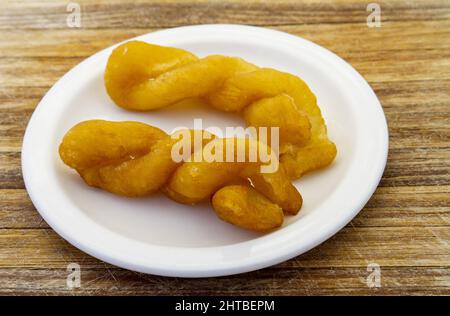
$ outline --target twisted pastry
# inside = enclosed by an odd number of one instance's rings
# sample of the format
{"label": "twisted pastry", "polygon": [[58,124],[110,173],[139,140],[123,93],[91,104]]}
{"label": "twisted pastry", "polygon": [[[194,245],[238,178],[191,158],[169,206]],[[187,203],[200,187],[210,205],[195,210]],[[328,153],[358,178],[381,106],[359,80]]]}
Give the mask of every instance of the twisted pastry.
{"label": "twisted pastry", "polygon": [[[144,196],[160,191],[179,203],[193,204],[210,198],[214,209],[221,219],[244,228],[260,231],[264,231],[280,226],[283,221],[283,213],[296,214],[301,207],[302,198],[290,181],[307,172],[330,165],[336,155],[336,147],[328,138],[325,124],[314,95],[303,81],[294,75],[267,68],[260,68],[239,58],[216,55],[201,58],[181,49],[153,45],[137,41],[131,41],[116,48],[109,58],[105,73],[105,84],[108,93],[117,105],[127,109],[140,111],[151,110],[171,105],[187,99],[197,98],[222,111],[241,113],[249,127],[280,127],[280,162],[282,166],[272,173],[262,173],[260,168],[264,163],[260,157],[255,161],[248,160],[252,147],[272,152],[266,144],[250,139],[221,139],[204,131],[188,131],[191,146],[187,161],[175,161],[171,152],[179,139],[157,128],[138,122],[112,122],[97,120],[82,122],[67,132],[58,150],[63,161],[78,172],[87,184],[124,196]],[[236,155],[238,146],[245,147],[245,159],[231,162],[196,160],[195,155],[205,156],[210,147],[233,140],[232,155]],[[193,146],[196,133],[201,133],[200,149]],[[223,157],[227,156],[228,147],[224,146]]]}
{"label": "twisted pastry", "polygon": [[[195,149],[194,142],[195,132],[200,133],[202,142],[199,151],[203,152],[212,144],[226,141],[204,131],[189,131],[191,160],[175,162],[171,151],[180,138],[172,137],[156,127],[136,122],[114,122],[99,120],[80,122],[66,133],[59,148],[60,156],[64,163],[77,171],[88,185],[104,189],[115,194],[132,197],[149,195],[162,190],[170,198],[182,203],[193,204],[213,197],[213,206],[220,218],[239,226],[259,231],[264,231],[280,226],[283,220],[283,211],[290,214],[297,214],[303,202],[301,196],[292,184],[282,168],[273,173],[261,173],[259,167],[263,163],[260,158],[252,162],[248,157],[252,147],[258,149],[262,146],[269,152],[268,146],[251,139],[233,139],[233,156],[237,153],[237,147],[242,145],[245,149],[245,161],[224,162],[200,160],[194,161]],[[224,145],[223,158],[228,153]]]}
{"label": "twisted pastry", "polygon": [[219,110],[230,112],[239,112],[243,115],[247,125],[257,127],[280,127],[280,161],[290,178],[296,179],[307,172],[327,166],[333,161],[336,155],[336,146],[328,139],[326,126],[316,101],[316,97],[301,79],[291,74],[268,68],[260,68],[239,58],[214,55],[200,58],[182,49],[160,46],[138,41],[130,41],[116,48],[112,53],[108,61],[104,78],[107,92],[117,105],[130,110],[145,111],[161,108],[189,98],[200,98]]}

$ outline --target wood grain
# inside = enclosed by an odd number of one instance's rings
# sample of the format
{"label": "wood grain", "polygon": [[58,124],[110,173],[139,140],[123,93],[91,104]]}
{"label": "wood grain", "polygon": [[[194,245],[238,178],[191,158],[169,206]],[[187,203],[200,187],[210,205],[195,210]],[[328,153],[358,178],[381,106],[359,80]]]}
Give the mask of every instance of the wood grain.
{"label": "wood grain", "polygon": [[[295,295],[329,295],[333,294],[394,295],[437,295],[450,294],[450,2],[438,0],[402,1],[378,1],[382,10],[382,28],[368,28],[366,24],[366,1],[347,0],[273,1],[111,1],[101,0],[79,1],[82,8],[82,28],[69,29],[66,24],[66,1],[0,1],[0,294],[65,295],[97,294],[102,295],[164,294]],[[22,137],[29,118],[40,99],[61,76],[80,61],[99,50],[122,40],[162,28],[199,23],[242,23],[270,27],[309,39],[332,50],[352,64],[371,84],[381,101],[389,124],[390,146],[387,168],[377,191],[357,217],[339,233],[325,243],[303,255],[273,267],[246,274],[210,279],[186,279],[158,277],[136,273],[108,265],[79,251],[62,239],[43,221],[28,198],[21,175],[20,158]],[[80,263],[82,270],[82,287],[72,290],[66,287],[67,265],[72,262]],[[369,288],[366,283],[368,263],[378,263],[381,267],[381,288]]]}

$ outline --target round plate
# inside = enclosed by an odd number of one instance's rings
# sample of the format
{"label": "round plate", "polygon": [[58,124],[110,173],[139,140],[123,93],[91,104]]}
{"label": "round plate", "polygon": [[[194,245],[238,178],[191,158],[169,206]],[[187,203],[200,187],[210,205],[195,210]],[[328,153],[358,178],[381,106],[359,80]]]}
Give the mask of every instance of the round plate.
{"label": "round plate", "polygon": [[324,170],[312,173],[295,182],[304,199],[304,204],[298,216],[287,217],[282,228],[267,234],[258,234],[240,229],[218,219],[208,203],[192,206],[178,204],[161,195],[134,199],[119,197],[87,186],[75,172],[63,164],[58,155],[58,147],[65,132],[78,122],[89,119],[132,120],[144,122],[161,128],[168,132],[179,126],[193,127],[193,118],[203,118],[203,128],[211,126],[244,126],[242,120],[234,115],[203,108],[168,108],[146,113],[129,112],[114,105],[107,95],[103,84],[103,74],[112,46],[88,58],[63,76],[48,92],[37,107],[28,125],[24,138],[22,154],[23,175],[28,192],[35,206],[45,220],[56,232],[73,245],[91,255],[114,265],[141,272],[167,276],[198,277],[229,275],[258,269],[278,263],[303,253],[323,242],[342,228],[361,210],[376,188],[385,167],[388,147],[388,131],[382,108],[376,96],[365,80],[347,63],[331,52],[311,42],[285,33],[262,28],[234,25],[198,25],[164,30],[140,36],[136,39],[167,46],[180,47],[201,56],[216,54],[240,57],[260,66],[270,67],[297,75],[305,80],[317,97],[327,123],[330,137],[337,145],[338,155],[334,163]]}

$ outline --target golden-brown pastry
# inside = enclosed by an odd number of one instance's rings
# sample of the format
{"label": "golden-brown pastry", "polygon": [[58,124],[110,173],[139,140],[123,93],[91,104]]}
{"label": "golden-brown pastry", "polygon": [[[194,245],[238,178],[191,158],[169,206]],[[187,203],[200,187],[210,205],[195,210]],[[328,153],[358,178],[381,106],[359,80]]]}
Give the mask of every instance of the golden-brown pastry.
{"label": "golden-brown pastry", "polygon": [[[260,159],[260,148],[264,149],[266,153],[273,154],[268,146],[250,138],[236,138],[222,139],[204,131],[189,130],[187,134],[189,139],[188,159],[184,161],[174,161],[173,151],[180,139],[169,135],[157,128],[139,122],[114,122],[99,120],[80,122],[66,133],[59,148],[60,156],[64,163],[76,170],[88,185],[100,188],[115,194],[130,197],[145,196],[160,191],[164,192],[169,198],[184,204],[193,204],[209,199],[221,188],[231,185],[241,185],[250,187],[261,196],[262,205],[267,205],[266,200],[273,204],[264,214],[262,218],[272,212],[278,213],[280,209],[290,214],[296,214],[301,207],[302,199],[300,194],[290,181],[283,168],[278,168],[273,173],[261,173],[261,167],[269,163]],[[212,161],[207,158],[208,148],[217,147],[223,144],[222,161]],[[233,149],[233,161],[227,161],[227,144],[231,142]],[[195,133],[199,133],[201,140],[199,152],[196,152],[194,144]],[[254,230],[268,230],[267,226],[254,222]],[[243,161],[237,160],[238,148],[243,148]],[[277,165],[277,157],[272,155],[270,163]],[[256,153],[254,160],[249,159],[252,151]],[[220,218],[226,218],[228,213],[221,213]],[[239,205],[244,207],[248,201],[243,201]],[[278,215],[273,214],[274,218],[279,224]],[[195,159],[198,153],[201,159]],[[230,218],[229,222],[236,221]]]}
{"label": "golden-brown pastry", "polygon": [[212,106],[222,111],[242,113],[247,125],[255,127],[279,127],[280,139],[280,160],[288,175],[293,179],[297,179],[304,173],[327,166],[333,161],[336,155],[336,146],[328,138],[325,124],[315,96],[304,82],[295,75],[269,68],[260,68],[239,58],[216,55],[199,58],[187,51],[171,47],[164,47],[139,41],[131,41],[117,47],[112,53],[108,61],[105,73],[105,84],[107,92],[116,104],[126,109],[140,111],[155,110],[191,98],[201,98]]}

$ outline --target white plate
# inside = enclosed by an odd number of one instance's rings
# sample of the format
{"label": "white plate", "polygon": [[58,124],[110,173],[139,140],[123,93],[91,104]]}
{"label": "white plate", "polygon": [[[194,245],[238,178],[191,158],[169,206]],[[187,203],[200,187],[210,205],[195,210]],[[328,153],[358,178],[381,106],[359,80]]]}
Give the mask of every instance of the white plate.
{"label": "white plate", "polygon": [[243,123],[238,117],[209,109],[197,110],[176,110],[166,109],[145,113],[134,113],[118,108],[107,96],[103,82],[103,74],[107,59],[114,47],[108,48],[83,61],[60,79],[45,96],[36,109],[28,125],[23,142],[22,159],[23,174],[27,190],[35,206],[45,220],[56,232],[73,245],[93,256],[115,265],[136,271],[166,276],[199,277],[227,275],[259,269],[278,263],[303,253],[328,239],[350,221],[363,207],[375,190],[385,167],[388,147],[388,135],[385,117],[378,99],[365,80],[347,63],[329,51],[313,43],[295,36],[273,30],[239,25],[201,25],[169,29],[140,36],[136,39],[168,46],[184,48],[198,55],[221,54],[241,57],[260,66],[271,67],[298,75],[306,81],[316,95],[328,125],[330,138],[337,144],[338,157],[331,167],[304,177],[295,183],[304,197],[304,204],[300,213],[294,217],[287,217],[282,228],[265,235],[248,232],[219,220],[207,203],[194,207],[177,204],[161,195],[138,199],[122,198],[87,186],[76,173],[61,162],[57,149],[64,133],[76,123],[87,119],[134,120],[157,126],[169,132],[177,126],[192,127],[194,118],[202,118],[205,126],[239,126]]}

